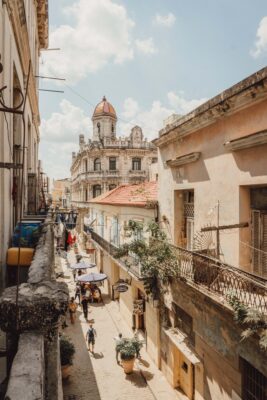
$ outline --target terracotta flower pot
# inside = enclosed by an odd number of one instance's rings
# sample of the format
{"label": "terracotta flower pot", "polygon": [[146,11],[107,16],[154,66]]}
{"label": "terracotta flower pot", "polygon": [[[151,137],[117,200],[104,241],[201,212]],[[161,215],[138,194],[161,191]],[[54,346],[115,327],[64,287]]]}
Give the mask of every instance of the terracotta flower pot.
{"label": "terracotta flower pot", "polygon": [[69,378],[71,369],[71,365],[70,364],[66,364],[68,365],[61,366],[62,379],[65,380]]}
{"label": "terracotta flower pot", "polygon": [[121,362],[125,373],[128,374],[132,373],[133,371],[134,364],[135,360],[135,357],[129,360],[123,360],[122,358]]}

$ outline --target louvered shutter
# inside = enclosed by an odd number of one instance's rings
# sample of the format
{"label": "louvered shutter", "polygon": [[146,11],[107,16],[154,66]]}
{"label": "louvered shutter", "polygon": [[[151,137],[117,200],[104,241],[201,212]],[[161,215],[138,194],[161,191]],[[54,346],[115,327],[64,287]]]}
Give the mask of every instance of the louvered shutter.
{"label": "louvered shutter", "polygon": [[187,249],[189,250],[193,250],[193,246],[194,228],[194,219],[187,218],[186,221],[186,231],[187,245]]}
{"label": "louvered shutter", "polygon": [[261,250],[262,250],[261,254],[262,272],[262,276],[265,278],[267,278],[267,214],[262,214],[261,222],[262,232],[262,237]]}
{"label": "louvered shutter", "polygon": [[252,230],[252,262],[253,272],[257,274],[261,274],[260,255],[260,251],[257,251],[260,249],[261,245],[261,218],[260,211],[256,210],[252,210],[251,214]]}

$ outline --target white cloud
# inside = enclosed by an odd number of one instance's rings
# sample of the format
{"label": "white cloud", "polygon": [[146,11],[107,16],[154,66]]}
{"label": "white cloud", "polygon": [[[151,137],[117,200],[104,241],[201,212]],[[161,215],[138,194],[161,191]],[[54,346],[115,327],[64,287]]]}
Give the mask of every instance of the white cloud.
{"label": "white cloud", "polygon": [[152,102],[151,107],[147,110],[141,110],[137,102],[133,99],[126,99],[124,103],[122,115],[126,117],[129,108],[129,104],[135,104],[135,107],[130,108],[133,111],[128,122],[119,121],[119,125],[118,134],[122,136],[128,136],[134,124],[142,127],[144,136],[151,140],[158,136],[158,131],[164,127],[163,121],[171,115],[173,114],[184,115],[188,113],[206,101],[206,98],[186,100],[182,91],[178,94],[170,91],[167,95],[167,105],[163,105],[161,101],[156,100]]}
{"label": "white cloud", "polygon": [[107,62],[122,63],[133,58],[133,49],[132,30],[135,24],[133,20],[129,18],[125,7],[116,3],[111,0],[76,0],[72,6],[63,8],[63,11],[66,15],[71,17],[72,25],[62,25],[54,29],[50,34],[50,48],[60,48],[60,51],[55,51],[45,52],[43,56],[44,64],[42,67],[42,73],[49,75],[63,77],[69,79],[73,83],[85,77],[90,72],[94,72],[102,68]]}
{"label": "white cloud", "polygon": [[86,132],[87,134],[91,126],[91,121],[89,117],[85,115],[84,111],[78,107],[75,106],[71,103],[65,99],[63,99],[60,104],[60,112],[55,112],[51,114],[50,118],[46,120],[42,120],[41,129],[41,140],[49,141],[54,142],[73,142],[78,134]]}
{"label": "white cloud", "polygon": [[139,107],[138,102],[133,99],[134,98],[128,97],[130,98],[126,98],[124,102],[122,116],[125,118],[131,118],[136,115],[137,111],[138,113]]}
{"label": "white cloud", "polygon": [[138,39],[135,42],[137,50],[142,53],[148,55],[157,53],[158,50],[157,49],[155,46],[153,38],[150,37],[150,38],[142,40]]}
{"label": "white cloud", "polygon": [[250,53],[255,59],[264,53],[267,53],[267,16],[266,16],[264,17],[263,17],[259,24],[256,35],[257,37],[255,44],[255,46],[253,50],[252,49]]}
{"label": "white cloud", "polygon": [[84,133],[86,140],[91,130],[91,121],[89,117],[85,115],[83,110],[64,99],[60,104],[60,112],[55,112],[51,114],[50,118],[42,120],[41,127],[40,158],[43,162],[44,171],[52,178],[62,178],[70,176],[71,153],[78,150],[79,134]]}
{"label": "white cloud", "polygon": [[181,114],[185,114],[188,113],[206,101],[207,101],[207,98],[195,99],[188,100],[183,97],[183,93],[177,94],[171,91],[167,95],[169,103],[175,110],[175,113]]}
{"label": "white cloud", "polygon": [[138,112],[136,112],[128,122],[123,122],[119,121],[119,126],[118,133],[124,136],[128,136],[130,132],[134,125],[139,125],[142,129],[145,137],[151,140],[157,137],[159,131],[163,126],[163,120],[167,118],[170,115],[174,113],[173,109],[163,106],[160,101],[153,101],[152,105],[151,105],[150,109]]}
{"label": "white cloud", "polygon": [[176,20],[176,18],[174,14],[170,12],[166,15],[162,15],[158,14],[157,13],[153,20],[153,22],[156,26],[157,25],[165,27],[169,27],[168,28],[173,26]]}

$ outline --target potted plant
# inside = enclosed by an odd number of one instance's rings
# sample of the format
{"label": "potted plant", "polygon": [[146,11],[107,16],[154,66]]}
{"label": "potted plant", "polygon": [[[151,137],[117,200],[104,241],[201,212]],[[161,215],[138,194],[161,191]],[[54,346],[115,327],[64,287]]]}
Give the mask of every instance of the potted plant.
{"label": "potted plant", "polygon": [[131,339],[124,339],[121,343],[117,345],[117,350],[119,350],[121,358],[122,365],[125,373],[129,374],[133,372],[134,363],[137,351],[136,352],[136,347]]}
{"label": "potted plant", "polygon": [[69,377],[70,373],[70,368],[73,363],[73,357],[75,353],[75,348],[73,344],[70,339],[67,336],[63,335],[60,338],[60,355],[61,363],[62,379],[66,379]]}

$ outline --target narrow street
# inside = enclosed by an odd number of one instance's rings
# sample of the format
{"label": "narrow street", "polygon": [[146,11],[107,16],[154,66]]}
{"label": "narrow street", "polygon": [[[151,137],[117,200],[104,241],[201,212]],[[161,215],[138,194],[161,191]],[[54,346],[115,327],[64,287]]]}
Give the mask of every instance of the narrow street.
{"label": "narrow street", "polygon": [[[115,354],[115,343],[113,338],[120,332],[125,336],[131,337],[132,333],[120,316],[118,306],[116,302],[112,302],[105,292],[105,286],[102,290],[104,303],[94,304],[90,305],[89,309],[88,320],[94,322],[94,326],[97,332],[97,335],[94,356],[89,352],[86,346],[85,335],[88,328],[88,324],[84,318],[81,307],[78,306],[75,325],[71,325],[68,316],[67,321],[68,326],[63,332],[72,339],[76,350],[70,378],[63,383],[64,396],[64,400],[87,400],[91,399],[98,400],[126,400],[141,398],[145,400],[180,400],[184,398],[170,387],[165,378],[148,357],[144,348],[141,351],[142,360],[136,361],[134,373],[130,375],[125,375],[121,366],[116,363]],[[64,280],[68,283],[71,296],[74,292],[74,284],[71,271],[67,266],[66,260],[60,257],[60,263],[64,273]],[[75,263],[75,255],[71,254],[70,258]]]}

